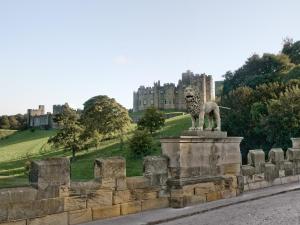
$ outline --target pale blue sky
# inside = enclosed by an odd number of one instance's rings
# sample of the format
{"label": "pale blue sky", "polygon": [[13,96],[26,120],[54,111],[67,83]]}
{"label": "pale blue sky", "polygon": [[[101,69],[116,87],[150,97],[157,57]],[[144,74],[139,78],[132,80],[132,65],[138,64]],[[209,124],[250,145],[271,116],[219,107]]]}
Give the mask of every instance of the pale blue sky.
{"label": "pale blue sky", "polygon": [[61,104],[67,102],[73,107],[82,107],[82,103],[92,96],[104,94],[114,98],[128,108],[132,108],[132,92],[140,85],[150,85],[157,80],[176,83],[182,72],[189,69],[197,73],[212,74],[215,80],[220,80],[226,71],[237,69],[251,54],[267,52],[276,53],[280,50],[283,39],[287,36],[300,41],[300,0],[294,0],[206,0],[110,0],[104,1],[80,0],[52,0],[46,1],[0,0],[0,114],[25,113],[27,108],[36,108],[40,103],[45,105],[49,112],[54,104]]}

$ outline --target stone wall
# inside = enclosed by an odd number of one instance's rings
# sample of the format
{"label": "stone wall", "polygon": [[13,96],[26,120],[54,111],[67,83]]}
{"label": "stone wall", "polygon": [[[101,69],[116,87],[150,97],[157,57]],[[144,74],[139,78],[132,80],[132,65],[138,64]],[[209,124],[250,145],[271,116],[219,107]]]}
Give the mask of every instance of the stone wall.
{"label": "stone wall", "polygon": [[293,148],[287,150],[285,158],[282,149],[272,149],[266,162],[264,152],[260,150],[253,150],[248,153],[248,165],[241,166],[241,174],[239,169],[222,170],[215,176],[201,176],[196,179],[183,177],[178,180],[172,178],[172,171],[168,157],[160,156],[150,156],[144,158],[144,175],[137,177],[126,177],[126,160],[121,157],[99,158],[94,161],[94,179],[87,182],[71,182],[70,177],[70,161],[66,158],[55,158],[32,162],[29,178],[32,187],[0,189],[0,225],[72,225],[107,218],[136,213],[153,209],[170,207],[177,208],[188,206],[194,204],[214,201],[220,199],[235,197],[245,191],[292,182],[299,182],[300,174],[300,139],[293,139]]}
{"label": "stone wall", "polygon": [[279,148],[275,148],[271,149],[268,155],[267,159],[264,151],[260,149],[254,150],[250,150],[248,154],[248,164],[242,166],[243,181],[244,191],[248,191],[272,186],[277,185],[300,181],[300,138],[292,139],[293,143],[293,147],[288,149],[285,155],[283,150]]}

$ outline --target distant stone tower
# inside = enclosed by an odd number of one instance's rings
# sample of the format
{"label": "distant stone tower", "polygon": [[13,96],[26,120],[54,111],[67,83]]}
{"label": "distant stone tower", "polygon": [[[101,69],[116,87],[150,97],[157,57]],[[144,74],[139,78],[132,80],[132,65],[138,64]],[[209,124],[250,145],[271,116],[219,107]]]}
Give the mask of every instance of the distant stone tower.
{"label": "distant stone tower", "polygon": [[211,75],[199,74],[195,74],[188,70],[182,74],[182,79],[178,81],[177,87],[172,83],[168,83],[161,86],[160,81],[154,83],[154,86],[150,87],[140,86],[137,91],[133,93],[133,111],[135,112],[142,111],[151,106],[161,110],[169,109],[173,109],[183,111],[186,109],[186,106],[184,98],[184,89],[188,86],[193,86],[197,90],[203,101],[211,101],[215,100],[214,83]]}

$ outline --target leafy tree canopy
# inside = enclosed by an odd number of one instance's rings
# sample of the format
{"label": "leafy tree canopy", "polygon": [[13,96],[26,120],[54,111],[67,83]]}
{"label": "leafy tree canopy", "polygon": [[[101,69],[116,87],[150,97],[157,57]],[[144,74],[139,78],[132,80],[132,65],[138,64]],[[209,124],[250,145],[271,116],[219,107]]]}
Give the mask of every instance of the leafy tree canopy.
{"label": "leafy tree canopy", "polygon": [[153,107],[150,107],[146,109],[141,119],[138,121],[138,125],[139,129],[147,129],[151,134],[155,131],[159,129],[163,126],[165,122],[164,113],[160,111]]}

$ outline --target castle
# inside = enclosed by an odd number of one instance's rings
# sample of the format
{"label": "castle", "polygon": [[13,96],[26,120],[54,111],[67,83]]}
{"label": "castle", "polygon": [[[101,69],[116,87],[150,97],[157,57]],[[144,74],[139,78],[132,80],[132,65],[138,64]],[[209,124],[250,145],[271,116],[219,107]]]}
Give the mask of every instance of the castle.
{"label": "castle", "polygon": [[30,127],[49,128],[57,128],[57,124],[53,121],[53,117],[58,114],[61,114],[63,110],[63,107],[69,105],[66,103],[63,105],[53,105],[53,113],[47,112],[46,114],[45,111],[45,106],[43,105],[39,105],[38,109],[28,109],[27,112],[27,126]]}
{"label": "castle", "polygon": [[211,75],[201,74],[195,74],[189,70],[185,71],[187,72],[182,73],[182,79],[178,81],[177,87],[174,83],[169,83],[161,85],[159,81],[154,83],[154,86],[148,87],[140,86],[137,91],[133,93],[133,111],[135,112],[142,111],[151,106],[161,110],[172,109],[183,111],[187,108],[186,107],[184,96],[184,89],[188,86],[193,86],[197,90],[203,101],[210,101],[215,99],[214,83]]}

